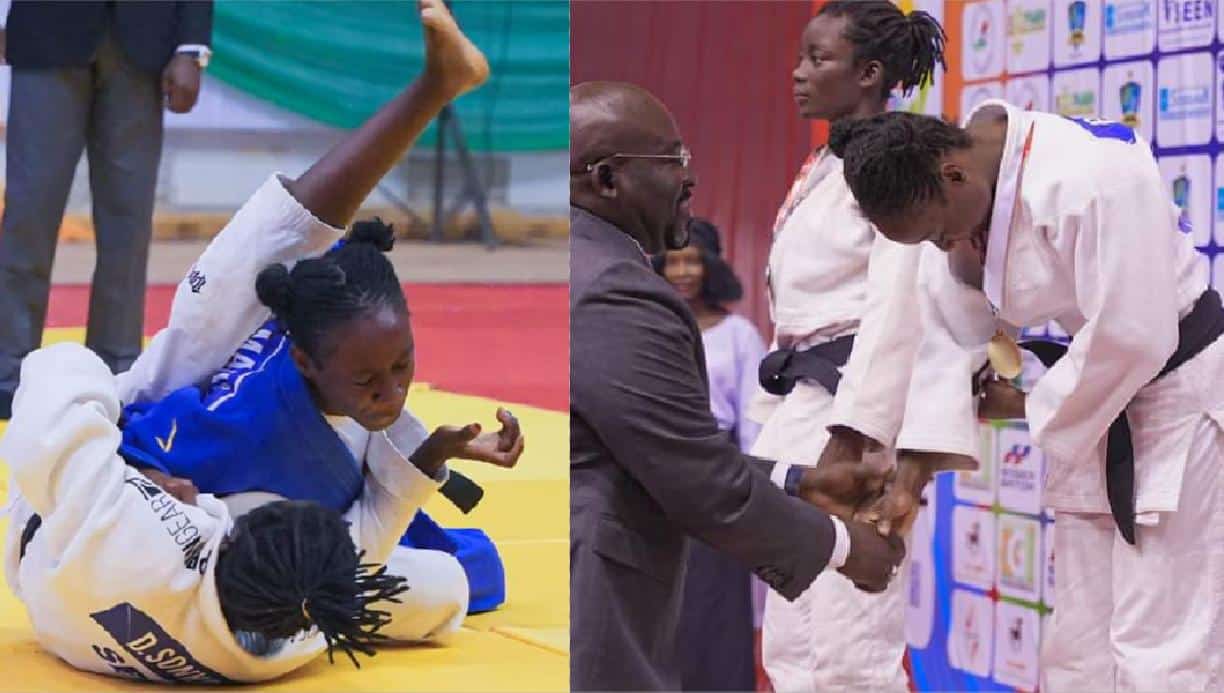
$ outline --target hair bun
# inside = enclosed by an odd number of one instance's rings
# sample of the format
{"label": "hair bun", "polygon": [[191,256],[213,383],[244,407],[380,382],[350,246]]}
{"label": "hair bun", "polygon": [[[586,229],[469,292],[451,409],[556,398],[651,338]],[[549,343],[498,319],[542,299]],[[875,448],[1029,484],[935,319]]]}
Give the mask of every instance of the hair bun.
{"label": "hair bun", "polygon": [[380,218],[360,221],[354,223],[350,232],[348,240],[351,243],[366,243],[374,246],[382,252],[389,252],[393,247],[395,238],[392,225],[384,223]]}
{"label": "hair bun", "polygon": [[851,118],[843,118],[831,124],[828,145],[832,153],[839,158],[845,158],[845,153],[851,143],[861,135],[865,129],[862,120]]}
{"label": "hair bun", "polygon": [[285,265],[278,263],[267,267],[258,274],[255,285],[257,296],[261,302],[279,316],[288,313],[292,306],[292,281],[290,272]]}

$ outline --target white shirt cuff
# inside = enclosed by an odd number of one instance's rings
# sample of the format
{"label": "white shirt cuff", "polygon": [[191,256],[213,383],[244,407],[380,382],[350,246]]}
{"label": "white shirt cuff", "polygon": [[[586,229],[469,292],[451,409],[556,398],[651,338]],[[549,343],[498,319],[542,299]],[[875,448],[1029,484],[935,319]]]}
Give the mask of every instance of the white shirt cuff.
{"label": "white shirt cuff", "polygon": [[848,531],[844,523],[840,518],[830,515],[830,519],[832,520],[835,530],[836,539],[833,551],[828,563],[828,568],[837,569],[843,566],[848,556],[851,546]]}
{"label": "white shirt cuff", "polygon": [[785,489],[785,483],[787,474],[791,467],[791,464],[777,461],[771,471],[770,476],[771,482],[780,489]]}
{"label": "white shirt cuff", "polygon": [[212,52],[209,46],[202,44],[182,44],[176,47],[175,53],[190,52],[198,52],[210,54]]}

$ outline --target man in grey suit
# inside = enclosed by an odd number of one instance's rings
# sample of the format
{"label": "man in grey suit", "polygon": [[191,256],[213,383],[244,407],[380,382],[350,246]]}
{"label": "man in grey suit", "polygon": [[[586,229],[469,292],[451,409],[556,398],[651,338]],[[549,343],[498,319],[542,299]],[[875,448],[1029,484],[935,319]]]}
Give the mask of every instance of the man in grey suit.
{"label": "man in grey suit", "polygon": [[[884,538],[871,525],[835,518],[815,506],[848,517],[856,506],[880,492],[884,474],[857,463],[775,470],[775,463],[746,456],[719,430],[711,414],[700,330],[683,300],[649,265],[646,254],[685,245],[692,180],[688,174],[688,155],[669,111],[650,94],[629,84],[585,83],[571,89],[571,687],[575,690],[676,689],[680,681],[675,638],[689,535],[737,558],[783,596],[794,600],[826,568],[835,566],[866,591],[884,590],[905,553],[898,538]],[[785,492],[770,481],[785,478]]]}
{"label": "man in grey suit", "polygon": [[196,103],[202,70],[210,54],[212,2],[63,2],[14,0],[0,38],[0,57],[12,65],[7,141],[5,206],[0,241],[0,420],[9,418],[22,357],[40,345],[46,314],[57,234],[77,164],[84,150],[88,155],[97,254],[85,343],[116,372],[126,370],[141,350],[147,264],[158,166],[161,157],[163,104],[173,112],[187,113]]}

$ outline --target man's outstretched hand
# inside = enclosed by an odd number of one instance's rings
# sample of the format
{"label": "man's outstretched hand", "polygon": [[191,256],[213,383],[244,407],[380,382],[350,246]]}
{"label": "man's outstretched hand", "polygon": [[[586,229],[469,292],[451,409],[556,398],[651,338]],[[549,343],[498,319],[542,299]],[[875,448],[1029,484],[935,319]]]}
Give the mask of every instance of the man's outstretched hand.
{"label": "man's outstretched hand", "polygon": [[884,591],[897,572],[905,554],[904,541],[897,535],[882,536],[873,525],[851,520],[844,522],[850,538],[850,549],[844,564],[838,570],[848,578],[861,590],[872,593]]}

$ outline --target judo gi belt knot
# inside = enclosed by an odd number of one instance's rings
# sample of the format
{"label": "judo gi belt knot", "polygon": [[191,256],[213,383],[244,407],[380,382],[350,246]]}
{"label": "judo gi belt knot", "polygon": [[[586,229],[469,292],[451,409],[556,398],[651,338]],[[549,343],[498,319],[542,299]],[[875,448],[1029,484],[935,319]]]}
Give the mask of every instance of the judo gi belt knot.
{"label": "judo gi belt knot", "polygon": [[782,396],[789,394],[801,378],[816,381],[831,394],[836,395],[841,376],[840,368],[845,365],[852,350],[855,336],[851,334],[801,350],[782,348],[767,354],[760,364],[758,376],[761,387],[771,394]]}

